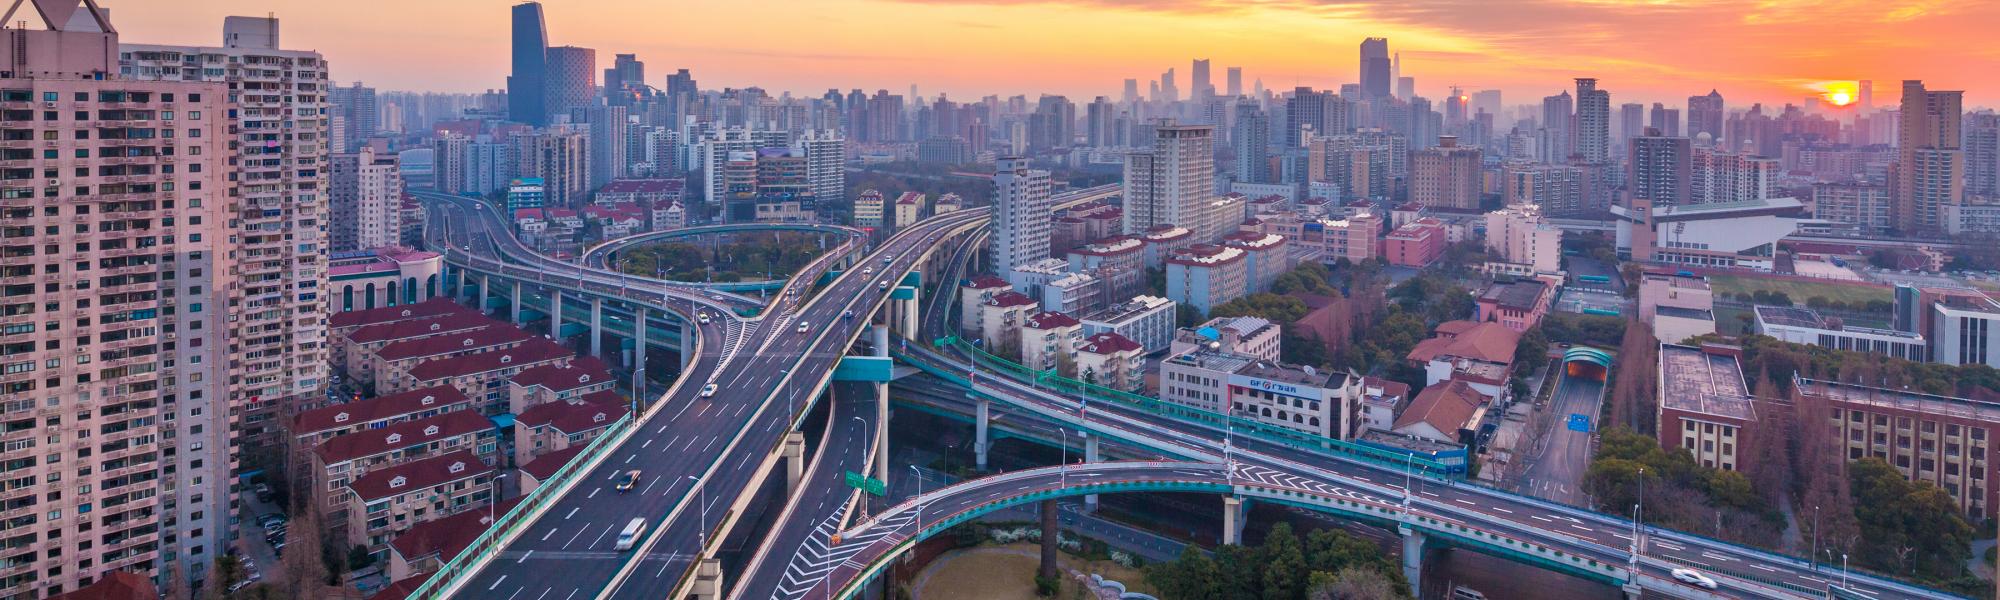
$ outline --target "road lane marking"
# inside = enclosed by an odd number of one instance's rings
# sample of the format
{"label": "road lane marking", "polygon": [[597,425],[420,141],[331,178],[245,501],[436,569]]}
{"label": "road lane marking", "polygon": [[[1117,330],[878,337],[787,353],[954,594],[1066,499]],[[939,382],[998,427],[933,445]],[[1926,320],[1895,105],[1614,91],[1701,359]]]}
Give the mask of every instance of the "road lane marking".
{"label": "road lane marking", "polygon": [[1493,510],[1512,515],[1513,511],[1507,509],[1496,507],[1489,507]]}
{"label": "road lane marking", "polygon": [[525,588],[517,588],[515,592],[508,596],[508,600],[512,600],[520,594]]}
{"label": "road lane marking", "polygon": [[602,488],[594,488],[587,497],[587,499],[594,499],[594,496],[601,491]]}
{"label": "road lane marking", "polygon": [[651,488],[661,480],[663,476],[656,476],[655,479],[648,483],[648,484],[642,491],[642,495],[649,493]]}
{"label": "road lane marking", "polygon": [[531,557],[534,552],[532,549],[527,552],[519,559],[517,560],[517,564],[521,564],[530,557]]}
{"label": "road lane marking", "polygon": [[707,453],[714,444],[715,442],[719,440],[719,436],[710,438],[709,443],[704,445],[703,454]]}
{"label": "road lane marking", "polygon": [[536,600],[543,600],[551,591],[552,593],[553,588],[547,588],[542,594],[538,596]]}
{"label": "road lane marking", "polygon": [[1464,499],[1456,498],[1455,497],[1454,501],[1467,505],[1472,506],[1476,504],[1472,502]]}
{"label": "road lane marking", "polygon": [[489,587],[489,591],[495,590],[507,577],[507,574],[503,574]]}
{"label": "road lane marking", "polygon": [[552,527],[541,539],[540,541],[547,541],[549,537],[553,535],[557,529]]}
{"label": "road lane marking", "polygon": [[1552,520],[1536,515],[1530,515],[1530,518],[1541,521],[1546,522],[1553,522]]}
{"label": "road lane marking", "polygon": [[699,436],[689,437],[687,445],[684,447],[683,451],[691,450],[694,442],[699,439]]}
{"label": "road lane marking", "polygon": [[566,520],[572,517],[581,507],[573,507],[571,511],[565,515],[565,520]]}
{"label": "road lane marking", "polygon": [[595,547],[607,535],[608,535],[611,530],[616,527],[615,522],[614,524],[608,525],[604,531],[587,547]]}
{"label": "road lane marking", "polygon": [[1748,564],[1748,567],[1755,568],[1769,572],[1777,573],[1778,570],[1765,566],[1757,564]]}
{"label": "road lane marking", "polygon": [[642,449],[648,448],[653,440],[649,438],[642,444]]}

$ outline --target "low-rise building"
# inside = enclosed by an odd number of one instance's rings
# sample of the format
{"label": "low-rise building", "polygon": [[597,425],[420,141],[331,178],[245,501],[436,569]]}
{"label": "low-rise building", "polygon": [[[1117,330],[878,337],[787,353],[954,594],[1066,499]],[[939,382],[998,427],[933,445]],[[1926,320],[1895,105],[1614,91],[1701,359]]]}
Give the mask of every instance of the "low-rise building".
{"label": "low-rise building", "polygon": [[1548,311],[1554,299],[1555,289],[1553,285],[1539,279],[1522,279],[1511,281],[1496,281],[1483,291],[1477,300],[1477,320],[1497,322],[1516,332],[1524,332],[1537,326]]}
{"label": "low-rise building", "polygon": [[294,416],[289,430],[293,436],[296,448],[311,449],[337,436],[365,430],[378,429],[395,424],[473,408],[473,404],[456,388],[447,386],[418,389],[304,411]]}
{"label": "low-rise building", "polygon": [[992,275],[978,275],[962,282],[959,289],[958,305],[961,307],[959,329],[961,333],[972,333],[982,331],[982,308],[997,294],[1014,291],[1013,286],[1005,280]]}
{"label": "low-rise building", "polygon": [[1200,244],[1174,252],[1166,261],[1167,294],[1170,300],[1193,307],[1206,316],[1215,307],[1248,294],[1248,264],[1245,251],[1237,248]]}
{"label": "low-rise building", "polygon": [[312,492],[325,500],[329,524],[344,523],[349,500],[346,489],[350,483],[370,473],[439,454],[466,451],[490,461],[497,451],[497,435],[492,421],[470,411],[461,410],[332,437],[311,450]]}
{"label": "low-rise building", "polygon": [[544,365],[522,371],[509,380],[509,412],[519,415],[537,405],[577,398],[599,392],[612,390],[616,382],[608,367],[597,357],[583,356],[566,365]]}
{"label": "low-rise building", "polygon": [[1486,396],[1505,399],[1507,386],[1521,334],[1497,322],[1478,322],[1458,320],[1441,323],[1434,330],[1434,336],[1416,344],[1406,358],[1426,372],[1426,388],[1447,380],[1462,380]]}
{"label": "low-rise building", "polygon": [[871,231],[884,229],[886,222],[886,204],[884,196],[880,191],[871,189],[861,192],[853,202],[853,225],[858,228]]}
{"label": "low-rise building", "polygon": [[330,255],[327,265],[328,285],[334,296],[330,300],[333,310],[341,312],[415,304],[450,295],[442,279],[443,259],[440,254],[391,246]]}
{"label": "low-rise building", "polygon": [[1087,273],[1105,282],[1105,292],[1108,298],[1127,298],[1141,293],[1145,286],[1145,243],[1135,236],[1115,236],[1072,248],[1067,253],[1067,269],[1072,272]]}
{"label": "low-rise building", "polygon": [[1405,402],[1411,399],[1408,384],[1383,378],[1365,377],[1363,381],[1363,423],[1366,428],[1377,431],[1393,431],[1395,427],[1394,423]]}
{"label": "low-rise building", "polygon": [[1090,314],[1081,319],[1085,335],[1092,336],[1103,333],[1115,333],[1142,346],[1146,354],[1168,350],[1173,340],[1177,315],[1177,304],[1166,298],[1142,295]]}
{"label": "low-rise building", "polygon": [[541,338],[511,326],[502,325],[475,329],[456,334],[432,336],[389,343],[365,357],[366,365],[357,372],[349,372],[352,377],[368,376],[370,379],[357,379],[357,383],[363,383],[380,393],[393,393],[424,386],[412,384],[411,371],[419,366],[445,359],[513,349]]}
{"label": "low-rise building", "polygon": [[502,501],[486,510],[466,510],[450,516],[418,524],[396,536],[390,541],[385,571],[391,582],[433,572],[454,559],[484,533],[498,515],[504,515],[522,500],[517,497]]}
{"label": "low-rise building", "polygon": [[1657,421],[1658,440],[1664,448],[1688,450],[1702,466],[1727,470],[1740,470],[1743,450],[1752,425],[1756,420],[1756,411],[1741,369],[1741,348],[1707,343],[1700,347],[1663,344],[1660,351]]}
{"label": "low-rise building", "polygon": [[1848,326],[1839,318],[1828,319],[1811,309],[1786,306],[1759,306],[1754,307],[1754,321],[1757,333],[1792,343],[1820,346],[1832,349],[1869,353],[1889,357],[1921,362],[1927,361],[1928,344],[1920,334],[1891,330]]}
{"label": "low-rise building", "polygon": [[348,380],[357,384],[374,385],[379,352],[390,345],[443,336],[460,336],[495,327],[511,329],[509,325],[467,308],[457,312],[447,313],[432,318],[399,320],[336,331],[332,338],[333,363]]}
{"label": "low-rise building", "polygon": [[1614,205],[1611,210],[1616,217],[1617,249],[1632,260],[1771,271],[1775,268],[1777,242],[1798,230],[1803,219],[1804,203],[1792,198],[1768,198],[1713,204],[1654,206],[1647,200],[1634,198],[1630,207]]}
{"label": "low-rise building", "polygon": [[505,411],[508,400],[507,382],[516,373],[539,366],[553,364],[566,364],[575,356],[570,350],[544,338],[535,337],[512,349],[452,357],[423,362],[410,370],[407,376],[394,382],[386,391],[390,392],[437,385],[453,385],[466,393],[486,414],[498,414]]}
{"label": "low-rise building", "polygon": [[628,403],[615,392],[599,391],[591,394],[532,406],[516,416],[514,430],[514,464],[528,464],[543,455],[575,446],[584,445],[609,430],[610,426],[629,413]]}
{"label": "low-rise building", "polygon": [[1009,291],[996,294],[980,307],[981,317],[981,337],[988,351],[1003,357],[1018,357],[1021,352],[1019,329],[1029,316],[1039,311],[1039,304],[1033,299],[1021,293]]}
{"label": "low-rise building", "polygon": [[1643,273],[1639,293],[1640,319],[1651,326],[1655,338],[1659,341],[1677,344],[1693,337],[1717,332],[1713,312],[1713,293],[1706,278],[1690,274],[1649,272]]}
{"label": "low-rise building", "polygon": [[1486,248],[1507,263],[1526,267],[1518,270],[1536,273],[1556,273],[1560,271],[1560,242],[1562,231],[1553,225],[1545,222],[1541,207],[1531,204],[1517,204],[1485,214]]}
{"label": "low-rise building", "polygon": [[1060,312],[1041,312],[1029,316],[1023,320],[1019,331],[1021,364],[1031,369],[1041,371],[1053,371],[1065,377],[1075,378],[1076,373],[1075,354],[1077,346],[1083,338],[1081,322],[1076,319]]}
{"label": "low-rise building", "polygon": [[1393,432],[1441,443],[1471,447],[1476,445],[1478,430],[1493,402],[1493,397],[1482,392],[1465,380],[1449,380],[1426,386],[1394,420]]}
{"label": "low-rise building", "polygon": [[387,558],[387,543],[417,525],[471,510],[487,510],[487,504],[492,501],[492,486],[497,470],[469,452],[459,451],[411,462],[372,472],[347,484],[346,540],[350,545],[363,546],[378,560]]}
{"label": "low-rise building", "polygon": [[902,193],[895,202],[893,210],[895,226],[898,230],[912,226],[923,218],[927,196],[919,192],[910,191]]}
{"label": "low-rise building", "polygon": [[1282,350],[1282,329],[1280,325],[1259,317],[1241,316],[1213,318],[1196,327],[1177,330],[1169,354],[1180,354],[1200,349],[1249,356],[1256,359],[1277,362]]}
{"label": "low-rise building", "polygon": [[1249,293],[1268,292],[1279,276],[1293,269],[1294,263],[1290,247],[1286,239],[1281,235],[1239,231],[1223,237],[1224,246],[1242,250],[1246,257],[1247,284]]}
{"label": "low-rise building", "polygon": [[1969,290],[1944,293],[1930,304],[1930,319],[1931,355],[1935,362],[1953,365],[1980,364],[2000,368],[2000,302],[1981,292]]}
{"label": "low-rise building", "polygon": [[1103,331],[1084,338],[1077,348],[1076,357],[1077,379],[1093,384],[1126,392],[1143,393],[1145,388],[1144,374],[1146,349],[1139,343],[1113,331]]}
{"label": "low-rise building", "polygon": [[1362,431],[1362,380],[1356,373],[1321,373],[1310,367],[1290,366],[1246,356],[1199,349],[1163,360],[1160,367],[1160,400],[1170,403],[1219,413],[1335,439],[1352,439]]}
{"label": "low-rise building", "polygon": [[1144,257],[1146,268],[1163,268],[1169,258],[1180,250],[1188,248],[1198,243],[1196,236],[1188,228],[1171,225],[1158,225],[1138,234],[1144,246]]}
{"label": "low-rise building", "polygon": [[1382,252],[1386,261],[1393,265],[1417,268],[1427,267],[1443,256],[1446,245],[1446,233],[1442,222],[1434,218],[1422,218],[1413,220],[1395,229],[1384,238]]}
{"label": "low-rise building", "polygon": [[1881,459],[1913,481],[1926,481],[1946,491],[1969,520],[1994,519],[1996,503],[2000,503],[2000,463],[1989,456],[1996,434],[2000,434],[2000,403],[1822,380],[1797,379],[1791,389],[1794,407],[1817,400],[1827,407],[1826,417],[1847,461],[1870,457]]}

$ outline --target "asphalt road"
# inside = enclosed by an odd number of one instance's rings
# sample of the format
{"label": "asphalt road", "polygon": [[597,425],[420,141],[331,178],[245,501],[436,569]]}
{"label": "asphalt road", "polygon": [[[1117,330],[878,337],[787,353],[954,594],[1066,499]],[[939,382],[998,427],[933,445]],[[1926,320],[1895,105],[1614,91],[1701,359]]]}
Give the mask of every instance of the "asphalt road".
{"label": "asphalt road", "polygon": [[[1554,423],[1541,443],[1539,454],[1522,478],[1523,491],[1544,499],[1574,506],[1587,506],[1587,495],[1583,492],[1581,482],[1591,456],[1592,432],[1596,429],[1604,387],[1604,382],[1563,376],[1548,409],[1553,412]],[[1571,415],[1585,415],[1590,431],[1577,431],[1568,426]]]}

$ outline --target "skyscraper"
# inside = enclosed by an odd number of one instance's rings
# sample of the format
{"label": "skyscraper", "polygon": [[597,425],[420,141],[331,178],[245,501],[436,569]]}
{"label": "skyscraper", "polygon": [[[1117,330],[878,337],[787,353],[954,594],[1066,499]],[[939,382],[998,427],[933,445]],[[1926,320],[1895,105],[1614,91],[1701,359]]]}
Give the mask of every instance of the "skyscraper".
{"label": "skyscraper", "polygon": [[546,104],[547,61],[546,57],[547,37],[540,3],[525,2],[512,7],[512,45],[511,74],[507,77],[509,118],[514,121],[536,125],[546,124],[549,111]]}
{"label": "skyscraper", "polygon": [[1303,146],[1308,131],[1313,135],[1327,135],[1325,119],[1328,94],[1303,86],[1295,89],[1286,104],[1285,146],[1289,148]]}
{"label": "skyscraper", "polygon": [[1130,104],[1138,102],[1141,98],[1139,93],[1138,80],[1135,78],[1128,78],[1124,80],[1123,93],[1121,99],[1121,103]]}
{"label": "skyscraper", "polygon": [[635,54],[615,54],[613,66],[606,70],[603,84],[606,89],[621,89],[630,86],[645,86],[645,66],[643,61],[638,61]]}
{"label": "skyscraper", "polygon": [[1101,147],[1113,145],[1116,138],[1117,106],[1104,96],[1098,96],[1086,107],[1085,126],[1086,144],[1091,147]]}
{"label": "skyscraper", "polygon": [[1226,73],[1226,86],[1227,95],[1233,99],[1242,96],[1243,92],[1242,81],[1242,67],[1228,67]]}
{"label": "skyscraper", "polygon": [[1573,112],[1574,102],[1569,92],[1565,91],[1557,95],[1545,97],[1542,106],[1541,126],[1537,142],[1537,148],[1541,161],[1547,163],[1559,163],[1566,162],[1572,153],[1572,137],[1571,132],[1574,116]]}
{"label": "skyscraper", "polygon": [[624,106],[608,105],[600,99],[583,111],[590,134],[590,173],[589,184],[592,189],[600,187],[614,179],[625,177],[628,171],[627,136],[629,128],[628,108]]}
{"label": "skyscraper", "polygon": [[385,152],[378,154],[370,145],[363,145],[357,152],[332,155],[329,194],[331,249],[336,252],[374,249],[396,244],[400,230],[399,211],[402,199],[403,187],[397,155]]}
{"label": "skyscraper", "polygon": [[1392,80],[1388,42],[1387,38],[1367,38],[1359,45],[1359,81],[1364,98],[1381,98],[1390,96]]}
{"label": "skyscraper", "polygon": [[1892,215],[1895,228],[1904,233],[1933,233],[1943,229],[1940,207],[1960,202],[1964,155],[1961,148],[1962,91],[1928,91],[1920,80],[1905,80],[1903,84],[1896,164],[1892,166],[1891,177],[1896,193]]}
{"label": "skyscraper", "polygon": [[1974,121],[1965,127],[1965,148],[1967,180],[1966,194],[2000,200],[2000,115],[1990,114],[1974,115]]}
{"label": "skyscraper", "polygon": [[1210,59],[1193,59],[1192,64],[1190,81],[1191,93],[1191,99],[1202,101],[1214,96],[1214,89],[1210,75]]}
{"label": "skyscraper", "polygon": [[1650,118],[1650,126],[1660,131],[1662,135],[1670,137],[1680,137],[1681,119],[1680,110],[1668,108],[1662,103],[1655,102],[1652,107]]}
{"label": "skyscraper", "polygon": [[1601,164],[1610,160],[1610,97],[1608,91],[1597,89],[1595,78],[1576,78],[1577,89],[1575,123],[1571,133],[1573,138],[1572,150],[1586,162]]}
{"label": "skyscraper", "polygon": [[1873,97],[1873,84],[1872,80],[1862,80],[1857,82],[1857,103],[1858,109],[1862,112],[1866,112],[1870,111],[1874,108]]}
{"label": "skyscraper", "polygon": [[1709,94],[1702,96],[1692,96],[1688,98],[1686,135],[1692,139],[1705,132],[1713,139],[1718,139],[1723,136],[1726,108],[1723,97],[1713,88]]}
{"label": "skyscraper", "polygon": [[1011,281],[1015,280],[1014,269],[1049,257],[1052,195],[1050,175],[1047,171],[1029,169],[1028,159],[1008,156],[997,161],[994,178],[993,222],[990,252],[994,271]]}
{"label": "skyscraper", "polygon": [[1633,140],[1627,167],[1627,186],[1629,199],[1649,207],[1675,206],[1688,204],[1691,199],[1690,183],[1692,172],[1691,144],[1689,138],[1663,136],[1656,130],[1649,129],[1641,136]]}
{"label": "skyscraper", "polygon": [[357,81],[346,87],[334,87],[329,90],[329,97],[335,114],[342,120],[343,147],[332,149],[337,152],[353,152],[378,133],[379,117],[376,90]]}
{"label": "skyscraper", "polygon": [[1170,68],[1162,74],[1160,80],[1159,97],[1155,98],[1155,101],[1172,102],[1178,102],[1180,99],[1179,90],[1176,84],[1175,70]]}
{"label": "skyscraper", "polygon": [[1630,140],[1643,134],[1645,130],[1646,107],[1639,103],[1626,103],[1620,105],[1618,124],[1616,133],[1621,142],[1621,147],[1629,149]]}
{"label": "skyscraper", "polygon": [[[551,47],[546,50],[546,71],[545,80],[546,92],[545,107],[551,115],[573,115],[572,110],[589,107],[597,93],[595,80],[597,75],[595,64],[595,53],[593,49],[571,46]],[[580,121],[572,118],[572,122]]]}
{"label": "skyscraper", "polygon": [[1236,156],[1235,175],[1237,181],[1249,183],[1275,183],[1269,160],[1270,118],[1258,104],[1250,100],[1237,103],[1232,136],[1233,147]]}
{"label": "skyscraper", "polygon": [[1455,136],[1441,136],[1438,146],[1410,153],[1410,200],[1429,208],[1441,208],[1475,210],[1480,207],[1481,183],[1481,150],[1470,147],[1459,147]]}
{"label": "skyscraper", "polygon": [[1205,209],[1213,198],[1213,127],[1208,125],[1162,125],[1155,128],[1155,137],[1149,150],[1130,154],[1125,165],[1123,185],[1123,223],[1125,232],[1142,232],[1157,225],[1180,225],[1203,236],[1208,225]]}

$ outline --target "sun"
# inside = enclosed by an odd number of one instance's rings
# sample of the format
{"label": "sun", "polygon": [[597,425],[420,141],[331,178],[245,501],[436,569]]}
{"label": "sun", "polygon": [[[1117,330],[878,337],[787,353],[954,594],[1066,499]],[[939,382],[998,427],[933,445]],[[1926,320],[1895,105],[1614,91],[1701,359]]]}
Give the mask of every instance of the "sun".
{"label": "sun", "polygon": [[1833,104],[1837,106],[1844,106],[1853,102],[1853,98],[1845,91],[1836,91],[1829,94],[1827,99]]}

